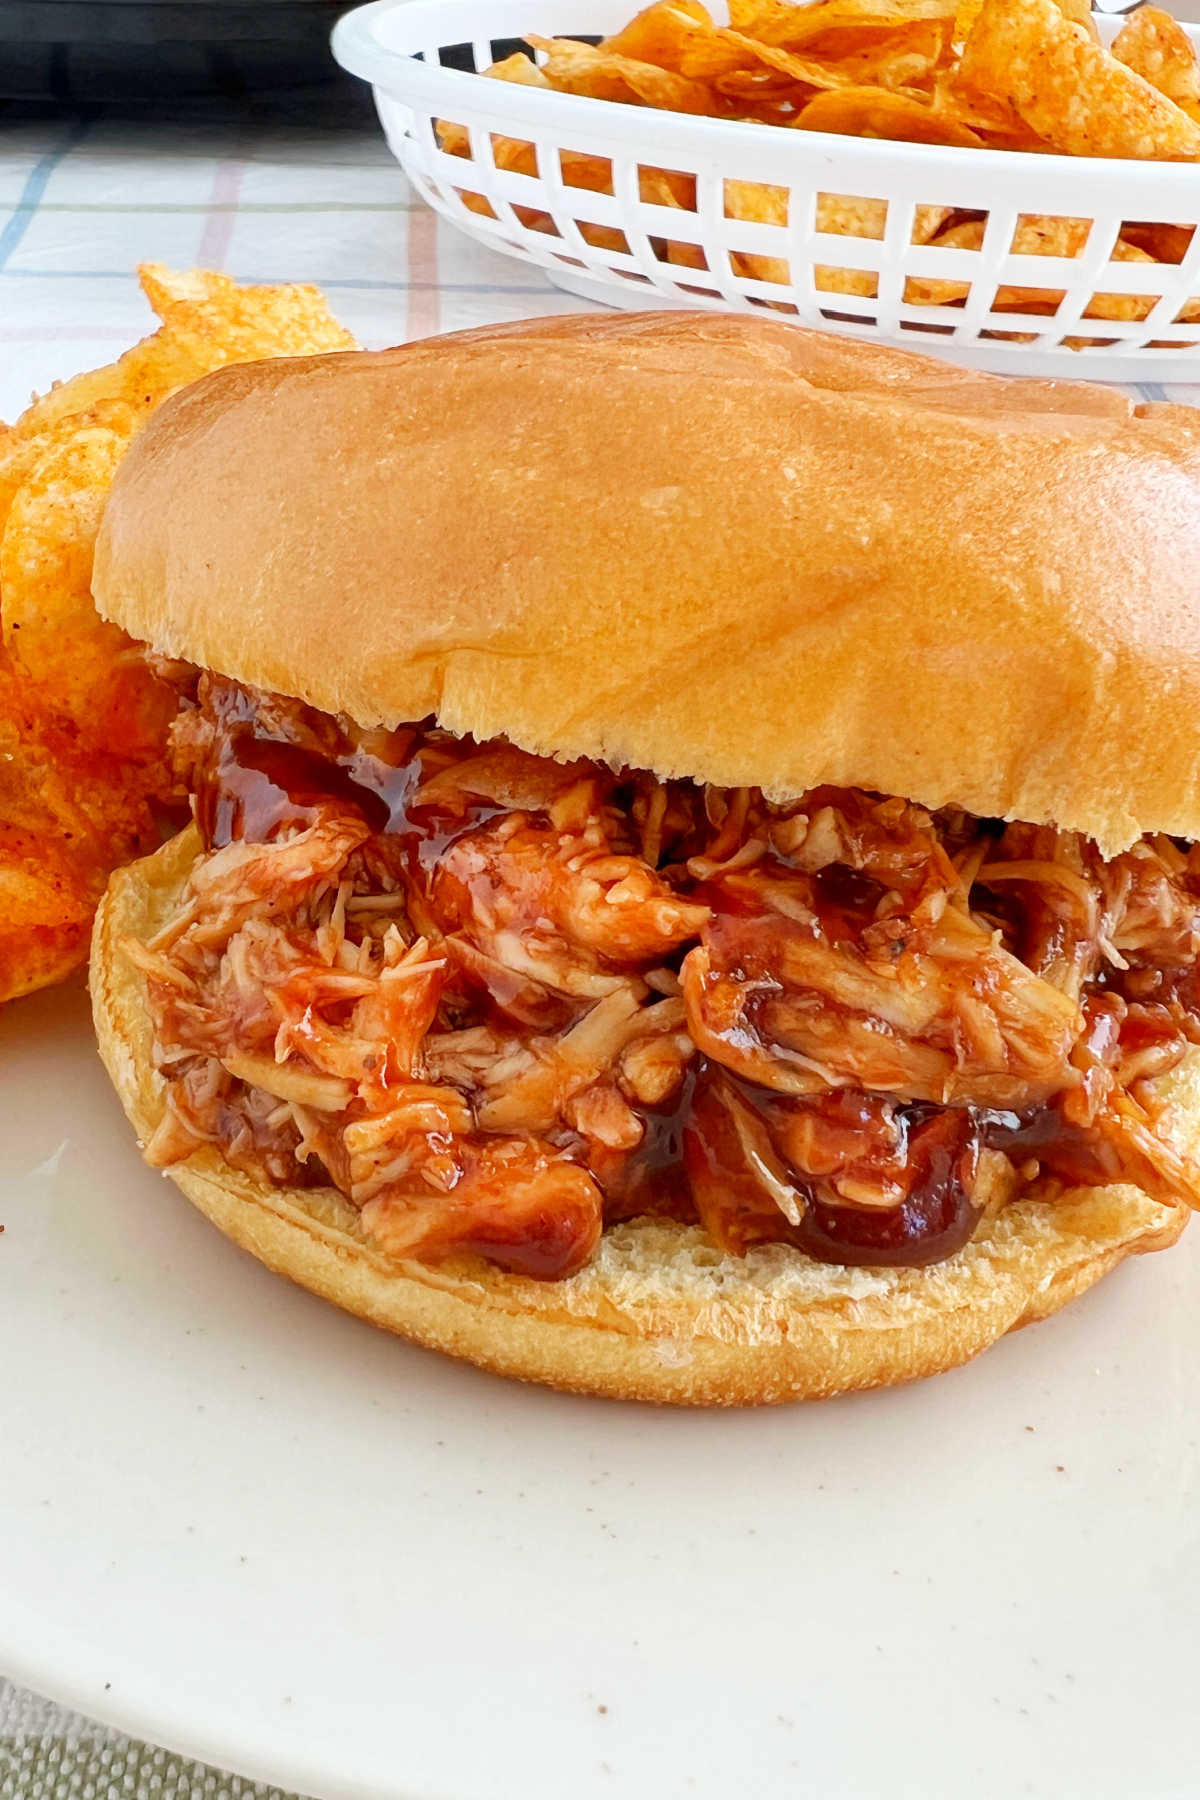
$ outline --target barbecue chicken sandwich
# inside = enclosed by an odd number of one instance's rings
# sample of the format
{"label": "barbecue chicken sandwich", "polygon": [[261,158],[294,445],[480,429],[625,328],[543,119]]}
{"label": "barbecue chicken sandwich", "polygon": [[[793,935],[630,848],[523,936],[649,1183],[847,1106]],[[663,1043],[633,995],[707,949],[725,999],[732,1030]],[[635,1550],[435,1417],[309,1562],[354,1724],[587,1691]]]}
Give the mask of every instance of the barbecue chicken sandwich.
{"label": "barbecue chicken sandwich", "polygon": [[948,1368],[1076,1296],[1128,1254],[1172,1244],[1199,1192],[1200,1097],[1200,414],[1075,384],[1006,381],[765,321],[666,314],[536,321],[370,352],[220,370],[162,406],[121,463],[96,554],[100,610],[158,653],[199,671],[173,740],[195,825],[114,879],[96,925],[92,983],[101,1050],[143,1149],[223,1231],[271,1267],[374,1322],[500,1372],[609,1395],[712,1404],[778,1400],[896,1382]]}

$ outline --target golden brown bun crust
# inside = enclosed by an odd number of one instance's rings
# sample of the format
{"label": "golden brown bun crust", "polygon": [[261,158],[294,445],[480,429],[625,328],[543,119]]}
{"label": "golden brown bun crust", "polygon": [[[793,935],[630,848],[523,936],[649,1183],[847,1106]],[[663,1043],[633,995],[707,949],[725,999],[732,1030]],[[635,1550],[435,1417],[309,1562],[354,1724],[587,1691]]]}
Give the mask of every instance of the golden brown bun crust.
{"label": "golden brown bun crust", "polygon": [[789,797],[825,780],[1091,833],[1110,854],[1147,829],[1200,834],[1200,412],[1135,404],[1112,390],[1055,382],[1011,382],[758,319],[665,315],[534,320],[379,352],[276,361],[221,370],[178,395],[154,416],[121,464],[96,552],[95,591],[102,611],[163,651],[373,725],[436,715],[453,731],[507,735],[530,751],[589,756]]}
{"label": "golden brown bun crust", "polygon": [[[545,1285],[472,1262],[431,1268],[387,1258],[363,1240],[356,1213],[331,1190],[279,1189],[235,1171],[207,1149],[169,1170],[186,1195],[227,1235],[274,1270],[376,1324],[499,1373],[581,1392],[664,1402],[727,1405],[774,1402],[899,1383],[960,1365],[1014,1327],[1048,1316],[1091,1285],[1126,1255],[1174,1243],[1186,1219],[1185,1208],[1159,1206],[1131,1187],[1076,1192],[1051,1205],[1026,1198],[1011,1205],[962,1252],[933,1269],[880,1271],[832,1269],[780,1245],[739,1258],[720,1254],[698,1229],[642,1220],[607,1231],[594,1263],[569,1281]],[[171,915],[197,849],[195,833],[186,832],[153,857],[115,875],[96,920],[91,980],[100,1051],[140,1141],[146,1141],[162,1114],[162,1083],[151,1067],[151,1035],[143,979],[119,952],[123,936],[148,937]],[[1175,1084],[1184,1135],[1200,1140],[1200,1058]]]}

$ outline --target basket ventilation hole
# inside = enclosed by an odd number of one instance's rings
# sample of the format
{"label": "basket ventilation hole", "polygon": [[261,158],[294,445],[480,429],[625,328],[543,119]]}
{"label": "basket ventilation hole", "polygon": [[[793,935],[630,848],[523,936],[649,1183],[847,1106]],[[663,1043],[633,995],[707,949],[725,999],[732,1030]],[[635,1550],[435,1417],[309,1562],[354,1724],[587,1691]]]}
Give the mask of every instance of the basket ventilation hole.
{"label": "basket ventilation hole", "polygon": [[[489,200],[482,194],[462,188],[455,188],[454,191],[469,211],[487,218],[496,219],[497,215]],[[431,189],[439,198],[443,197],[442,192],[430,182]]]}
{"label": "basket ventilation hole", "polygon": [[850,313],[821,308],[820,315],[823,319],[835,323],[845,323],[851,325],[858,326],[865,324],[875,325],[877,321],[875,315],[859,313]]}
{"label": "basket ventilation hole", "polygon": [[1119,239],[1132,248],[1148,253],[1156,262],[1177,266],[1185,260],[1194,238],[1195,227],[1162,222],[1136,221],[1122,221]]}
{"label": "basket ventilation hole", "polygon": [[877,300],[879,279],[878,274],[870,270],[844,268],[830,265],[816,265],[813,270],[814,284],[818,292],[846,296],[864,300]]}
{"label": "basket ventilation hole", "polygon": [[642,204],[655,205],[690,214],[696,213],[696,181],[694,173],[639,163],[636,167],[639,200]]}
{"label": "basket ventilation hole", "polygon": [[491,155],[498,171],[536,178],[540,173],[537,148],[532,142],[513,138],[497,133],[490,133]]}
{"label": "basket ventilation hole", "polygon": [[726,179],[723,184],[723,211],[726,218],[776,227],[786,227],[789,220],[789,189],[780,186]]}
{"label": "basket ventilation hole", "polygon": [[[710,266],[704,250],[699,244],[654,235],[648,239],[652,253],[658,262],[680,268],[707,273]],[[707,293],[714,290],[698,288],[692,291]]]}
{"label": "basket ventilation hole", "polygon": [[566,186],[612,196],[613,190],[612,164],[610,159],[597,155],[561,146],[557,152],[562,183]]}
{"label": "basket ventilation hole", "polygon": [[884,237],[888,215],[888,201],[876,197],[819,192],[815,196],[813,228],[819,232],[880,241]]}
{"label": "basket ventilation hole", "polygon": [[1054,318],[1066,297],[1065,290],[1003,284],[996,289],[991,308],[993,313],[1017,312],[1023,314]]}
{"label": "basket ventilation hole", "polygon": [[[753,252],[736,250],[726,253],[730,272],[735,278],[785,286],[791,286],[790,264],[785,258]],[[756,304],[770,305],[774,303],[762,296],[745,296]]]}
{"label": "basket ventilation hole", "polygon": [[1011,254],[1028,255],[1042,255],[1073,259],[1083,254],[1091,234],[1092,221],[1083,217],[1021,213],[1017,217],[1008,249]]}
{"label": "basket ventilation hole", "polygon": [[909,242],[914,245],[924,246],[935,242],[939,233],[951,226],[953,218],[953,208],[940,203],[928,202],[919,204],[915,207],[909,234]]}

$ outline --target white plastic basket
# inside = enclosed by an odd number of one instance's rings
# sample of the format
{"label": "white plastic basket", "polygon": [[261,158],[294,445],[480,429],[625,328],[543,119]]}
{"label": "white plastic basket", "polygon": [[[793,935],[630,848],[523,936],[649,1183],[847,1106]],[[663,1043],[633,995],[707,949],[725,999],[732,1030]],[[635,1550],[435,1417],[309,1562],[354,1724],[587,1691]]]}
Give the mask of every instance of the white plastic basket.
{"label": "white plastic basket", "polygon": [[[559,94],[471,74],[512,51],[523,34],[593,36],[615,32],[637,10],[630,0],[375,0],[341,18],[332,41],[339,62],[371,83],[388,142],[421,196],[465,232],[505,253],[539,265],[568,292],[630,309],[662,305],[770,313],[823,329],[907,345],[1009,373],[1087,376],[1128,381],[1200,381],[1200,229],[1194,229],[1178,263],[1114,261],[1114,249],[1128,223],[1200,227],[1200,168],[1194,165],[1077,158],[866,140],[705,118]],[[1018,223],[1030,215],[1089,221],[1090,229],[1073,257],[1011,253]],[[981,245],[968,250],[916,242],[925,206],[987,214]],[[786,223],[774,226],[731,216],[729,182],[759,183],[786,190]],[[693,209],[643,199],[642,170],[678,172]],[[611,193],[572,186],[572,153],[609,160]],[[534,146],[536,174],[499,168],[493,157],[494,136]],[[817,229],[846,197],[874,235],[845,235]],[[434,127],[437,120],[453,121],[470,156],[446,154]],[[961,287],[956,305],[919,303],[930,281]],[[1011,311],[1005,289],[1035,290],[1039,311]],[[768,281],[748,258],[771,258]]]}

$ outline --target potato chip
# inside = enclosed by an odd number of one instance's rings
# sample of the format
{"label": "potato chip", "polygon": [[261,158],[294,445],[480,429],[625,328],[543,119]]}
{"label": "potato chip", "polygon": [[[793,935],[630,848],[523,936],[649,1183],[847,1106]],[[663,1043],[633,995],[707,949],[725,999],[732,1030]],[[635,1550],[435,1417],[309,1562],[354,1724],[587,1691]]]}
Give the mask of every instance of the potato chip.
{"label": "potato chip", "polygon": [[533,59],[521,52],[516,52],[490,66],[485,72],[489,78],[514,84],[548,89],[552,86],[543,69]]}
{"label": "potato chip", "polygon": [[137,271],[144,292],[164,328],[131,349],[112,365],[56,385],[23,414],[15,429],[26,437],[112,398],[148,406],[177,387],[224,363],[355,348],[355,340],[332,316],[318,288],[296,284],[245,288],[223,273],[204,271],[177,274],[160,265],[144,264]]}
{"label": "potato chip", "polygon": [[354,339],[333,319],[319,290],[306,287],[239,288],[229,276],[207,272],[180,277],[157,265],[143,265],[138,274],[144,291],[163,323],[161,330],[134,347],[113,364],[54,385],[47,394],[35,400],[0,442],[0,535],[14,494],[44,453],[59,440],[90,424],[136,428],[169,392],[224,362],[251,360],[274,354],[303,354],[353,347]]}
{"label": "potato chip", "polygon": [[91,913],[115,861],[152,847],[159,837],[143,792],[132,798],[107,761],[81,756],[69,731],[36,714],[30,687],[8,658],[0,652],[0,1001],[11,999],[62,978],[86,958]]}
{"label": "potato chip", "polygon": [[982,7],[983,0],[959,0],[954,16],[953,25],[953,33],[956,40],[961,42],[966,39]]}
{"label": "potato chip", "polygon": [[875,32],[917,20],[954,20],[954,0],[816,0],[810,5],[795,4],[793,0],[730,0],[730,27],[764,43],[794,51],[806,50],[828,40],[831,33]]}
{"label": "potato chip", "polygon": [[660,0],[641,12],[617,34],[603,40],[599,47],[602,51],[623,56],[683,74],[682,56],[696,30],[711,31],[715,29],[714,22],[706,7],[697,0]]}
{"label": "potato chip", "polygon": [[[679,171],[671,171],[644,165],[638,169],[639,198],[644,203],[680,210],[695,211],[696,185],[695,177]],[[627,252],[629,248],[625,235],[614,228],[596,225],[580,219],[577,223],[581,234],[588,243],[597,247],[618,249]],[[611,166],[606,164],[606,174],[602,191],[612,193]],[[566,153],[564,153],[564,181],[566,177]]]}
{"label": "potato chip", "polygon": [[9,510],[16,493],[32,477],[40,462],[58,445],[88,427],[109,427],[129,437],[152,408],[150,398],[135,402],[120,398],[100,399],[83,412],[55,420],[43,429],[27,436],[14,429],[0,445],[0,543],[2,541]]}
{"label": "potato chip", "polygon": [[1196,227],[1157,222],[1126,222],[1122,236],[1136,247],[1142,249],[1156,261],[1174,265],[1182,264],[1194,240]]}
{"label": "potato chip", "polygon": [[[67,847],[50,820],[37,820],[33,826],[0,818],[0,1004],[62,980],[86,959],[92,914],[98,898],[66,852]],[[31,817],[26,804],[24,818]]]}
{"label": "potato chip", "polygon": [[[1095,294],[1082,316],[1087,319],[1096,319],[1131,322],[1140,322],[1148,318],[1160,295],[1154,294],[1124,294],[1099,292]],[[1117,241],[1111,259],[1116,262],[1154,264],[1156,258],[1123,237]],[[1184,306],[1178,315],[1179,322],[1197,322],[1200,318],[1200,301],[1193,301]]]}
{"label": "potato chip", "polygon": [[879,199],[819,192],[816,199],[815,228],[818,232],[879,240],[884,236],[887,217],[887,203]]}
{"label": "potato chip", "polygon": [[[1089,0],[749,0],[731,0],[729,24],[717,24],[703,0],[657,0],[595,48],[569,40],[529,39],[548,55],[542,79],[558,90],[689,112],[853,135],[958,147],[1188,159],[1200,157],[1200,77],[1189,40],[1167,16],[1147,7],[1124,30],[1128,67],[1102,48]],[[441,126],[443,145],[457,155],[469,153],[461,127]],[[490,212],[488,201],[463,189],[466,204]]]}
{"label": "potato chip", "polygon": [[910,21],[854,48],[839,53],[832,42],[822,42],[808,54],[835,60],[839,71],[855,85],[871,85],[897,89],[929,89],[941,69],[949,62],[952,52],[952,28],[950,19]]}
{"label": "potato chip", "polygon": [[78,740],[119,759],[147,760],[161,753],[166,727],[175,709],[175,696],[153,676],[141,655],[130,653],[126,634],[98,617],[90,592],[93,547],[108,489],[131,436],[110,426],[90,426],[49,449],[13,499],[0,548],[0,588],[4,643],[34,685],[41,707],[76,722]]}
{"label": "potato chip", "polygon": [[[853,135],[961,147],[1185,159],[1200,158],[1200,76],[1189,39],[1166,15],[1145,7],[1123,30],[1124,62],[1102,48],[1089,0],[741,0],[731,0],[729,25],[716,23],[703,0],[656,0],[595,48],[571,39],[530,38],[549,58],[539,81],[562,91],[675,110]],[[470,154],[463,127],[439,125],[443,146],[455,154]],[[487,200],[462,189],[463,200],[477,211],[491,212]],[[488,74],[525,81],[531,77],[496,65]]]}
{"label": "potato chip", "polygon": [[743,70],[715,78],[713,85],[716,91],[729,101],[733,113],[738,119],[783,126],[791,125],[814,92],[811,86],[795,83],[767,68],[762,67],[751,71]]}
{"label": "potato chip", "polygon": [[759,67],[767,69],[786,82],[810,88],[829,88],[845,85],[848,80],[836,68],[820,64],[779,48],[770,46],[730,29],[720,28],[707,33],[693,29],[691,40],[682,53],[680,66],[689,77],[706,82]]}
{"label": "potato chip", "polygon": [[122,359],[101,369],[81,373],[62,382],[55,382],[46,394],[35,398],[11,429],[7,447],[8,455],[15,449],[17,440],[52,431],[60,421],[86,415],[110,402],[134,403],[137,398],[134,384]]}
{"label": "potato chip", "polygon": [[961,123],[978,134],[989,147],[1028,152],[1046,152],[1050,147],[1004,102],[963,88],[958,68],[939,72],[934,81],[931,103],[935,112]]}
{"label": "potato chip", "polygon": [[[1071,22],[1082,27],[1095,41],[1099,41],[1099,33],[1091,9],[1091,0],[1055,0],[1060,12]],[[983,5],[983,0],[959,0],[954,19],[954,38],[961,43],[966,39]]]}
{"label": "potato chip", "polygon": [[1065,19],[1085,30],[1095,43],[1100,41],[1099,31],[1092,11],[1091,0],[1055,0],[1058,9]]}
{"label": "potato chip", "polygon": [[871,87],[858,87],[818,95],[803,108],[795,124],[801,129],[864,137],[965,147],[978,147],[983,140],[968,127],[932,109],[926,102],[911,96]]}
{"label": "potato chip", "polygon": [[700,83],[652,65],[571,40],[545,38],[529,33],[526,41],[546,54],[544,73],[552,85],[566,92],[592,98],[696,114],[715,111],[712,93]]}
{"label": "potato chip", "polygon": [[1089,239],[1091,227],[1089,219],[1067,216],[1020,214],[1010,244],[1010,253],[1021,255],[1039,255],[1066,258],[1073,258],[1081,254]]}
{"label": "potato chip", "polygon": [[816,265],[814,269],[814,284],[818,291],[858,298],[878,299],[879,279],[876,272],[829,265]]}
{"label": "potato chip", "polygon": [[1189,34],[1171,15],[1154,6],[1145,5],[1132,13],[1113,42],[1112,53],[1114,57],[1141,76],[1195,120],[1200,121],[1200,62]]}
{"label": "potato chip", "polygon": [[[1191,159],[1200,153],[1200,75],[1190,42],[1167,15],[1147,6],[1120,33],[1121,59],[1104,50],[1087,0],[730,0],[729,24],[717,24],[704,0],[656,0],[595,48],[572,40],[529,39],[548,59],[540,71],[518,56],[493,66],[488,75],[602,98],[843,135],[953,147]],[[887,206],[865,197],[820,195],[816,228],[829,235],[883,237]],[[1086,238],[1087,222],[1029,215],[1019,222],[1014,248],[1019,254],[1075,257]],[[925,205],[916,210],[911,240],[971,251],[983,241],[983,218]],[[788,190],[764,182],[727,181],[725,216],[780,228],[787,220]],[[1191,228],[1151,223],[1131,226],[1114,256],[1180,263],[1192,238]],[[727,252],[734,274],[779,286],[804,279],[788,257],[738,248]],[[878,273],[821,263],[812,272],[818,291],[870,299],[878,295]],[[662,207],[695,212],[694,180],[640,171],[641,198]],[[922,304],[961,304],[970,283],[922,276],[906,283],[905,299]],[[612,193],[612,169],[605,159],[580,157],[576,173],[561,152],[563,185]],[[532,175],[539,171],[533,143],[492,135],[496,166]],[[700,244],[653,236],[654,255],[701,272],[709,266]],[[1144,314],[1147,296],[1096,295],[1095,317],[1136,318]],[[577,217],[575,227],[587,243],[613,250],[630,249],[623,231]],[[997,304],[1052,306],[1057,290],[1007,285]],[[437,126],[444,149],[468,159],[472,148],[464,128],[443,121]],[[515,217],[531,229],[559,232],[550,213],[514,205]],[[467,206],[491,215],[492,203],[465,187],[458,190]]]}
{"label": "potato chip", "polygon": [[354,341],[332,317],[317,289],[300,287],[240,288],[224,274],[177,275],[154,265],[140,270],[143,288],[162,321],[161,329],[108,367],[59,383],[0,434],[0,944],[0,999],[11,998],[56,979],[85,958],[90,913],[112,867],[158,842],[160,807],[175,791],[165,760],[165,730],[178,705],[178,693],[121,631],[99,619],[90,595],[93,544],[109,485],[128,443],[154,408],[179,385],[227,362],[352,347]]}
{"label": "potato chip", "polygon": [[[321,290],[310,284],[242,285],[224,273],[205,270],[175,272],[161,265],[143,264],[138,273],[144,292],[170,336],[187,340],[207,370],[230,363],[273,357],[316,354],[357,347],[353,336],[332,316]],[[155,339],[128,353],[133,366],[155,367]]]}
{"label": "potato chip", "polygon": [[1054,0],[984,0],[963,48],[960,70],[962,86],[1010,106],[1035,133],[1055,149],[1070,154],[1109,157],[1193,159],[1200,155],[1200,126],[1167,97],[1093,41],[1083,29],[1066,19]]}

